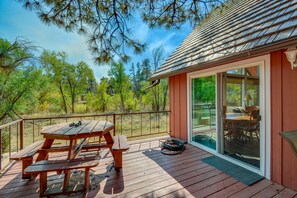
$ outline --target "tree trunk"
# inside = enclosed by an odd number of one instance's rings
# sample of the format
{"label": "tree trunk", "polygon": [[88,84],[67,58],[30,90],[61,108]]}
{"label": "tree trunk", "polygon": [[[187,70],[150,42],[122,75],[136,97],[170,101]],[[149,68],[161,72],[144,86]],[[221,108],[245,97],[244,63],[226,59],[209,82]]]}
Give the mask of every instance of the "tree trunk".
{"label": "tree trunk", "polygon": [[125,110],[124,100],[123,95],[124,94],[120,93],[121,107],[121,111],[124,112]]}
{"label": "tree trunk", "polygon": [[72,100],[71,98],[72,108],[72,114],[76,113],[75,112],[75,95],[73,90],[73,93],[71,94]]}
{"label": "tree trunk", "polygon": [[62,97],[64,108],[65,113],[68,114],[67,108],[65,95],[64,95],[62,86],[63,85],[59,84],[59,89]]}

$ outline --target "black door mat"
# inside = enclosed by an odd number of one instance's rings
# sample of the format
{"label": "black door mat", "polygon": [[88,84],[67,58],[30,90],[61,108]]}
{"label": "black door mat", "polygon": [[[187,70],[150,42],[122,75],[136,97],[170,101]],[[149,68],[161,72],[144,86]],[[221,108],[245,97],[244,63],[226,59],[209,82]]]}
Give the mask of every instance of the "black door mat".
{"label": "black door mat", "polygon": [[248,170],[230,162],[216,156],[209,156],[211,157],[203,158],[202,161],[210,165],[223,172],[241,182],[246,185],[250,186],[259,181],[263,179],[264,179],[264,177],[260,175]]}

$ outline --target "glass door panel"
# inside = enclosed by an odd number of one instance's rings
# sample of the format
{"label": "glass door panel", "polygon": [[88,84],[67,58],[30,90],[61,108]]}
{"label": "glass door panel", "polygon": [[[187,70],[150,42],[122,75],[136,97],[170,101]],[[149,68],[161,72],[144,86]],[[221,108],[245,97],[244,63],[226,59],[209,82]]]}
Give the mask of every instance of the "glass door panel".
{"label": "glass door panel", "polygon": [[244,68],[235,70],[231,70],[224,73],[222,82],[223,84],[222,96],[223,102],[223,114],[222,118],[223,122],[223,154],[227,155],[240,161],[258,168],[260,168],[260,114],[259,116],[260,108],[260,95],[259,72],[260,66],[253,66],[255,67]]}
{"label": "glass door panel", "polygon": [[213,76],[209,76],[192,79],[192,120],[192,141],[203,145],[207,147],[215,150],[216,148],[216,89],[216,79],[214,74]]}

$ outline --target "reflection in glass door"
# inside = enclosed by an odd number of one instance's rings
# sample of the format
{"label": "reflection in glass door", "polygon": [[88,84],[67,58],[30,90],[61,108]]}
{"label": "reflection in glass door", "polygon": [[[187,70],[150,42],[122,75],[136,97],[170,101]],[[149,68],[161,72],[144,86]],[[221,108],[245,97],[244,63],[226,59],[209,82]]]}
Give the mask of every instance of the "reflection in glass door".
{"label": "reflection in glass door", "polygon": [[260,91],[259,66],[253,66],[255,67],[244,68],[228,71],[223,74],[222,86],[223,122],[223,154],[255,167],[260,168],[260,122],[261,118],[259,114],[260,110]]}
{"label": "reflection in glass door", "polygon": [[209,76],[192,79],[192,120],[192,142],[195,142],[212,149],[216,150],[216,90],[216,79],[214,74],[213,76]]}

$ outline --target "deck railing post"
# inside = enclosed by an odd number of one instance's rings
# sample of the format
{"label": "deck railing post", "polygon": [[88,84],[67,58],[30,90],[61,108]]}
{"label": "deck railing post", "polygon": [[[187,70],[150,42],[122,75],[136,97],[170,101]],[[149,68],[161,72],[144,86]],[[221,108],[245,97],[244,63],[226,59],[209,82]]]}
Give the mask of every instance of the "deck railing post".
{"label": "deck railing post", "polygon": [[23,142],[24,144],[24,120],[21,120],[20,123],[20,150],[22,150],[24,145]]}
{"label": "deck railing post", "polygon": [[117,135],[116,134],[116,115],[117,114],[113,113],[113,121],[114,125],[113,136]]}

